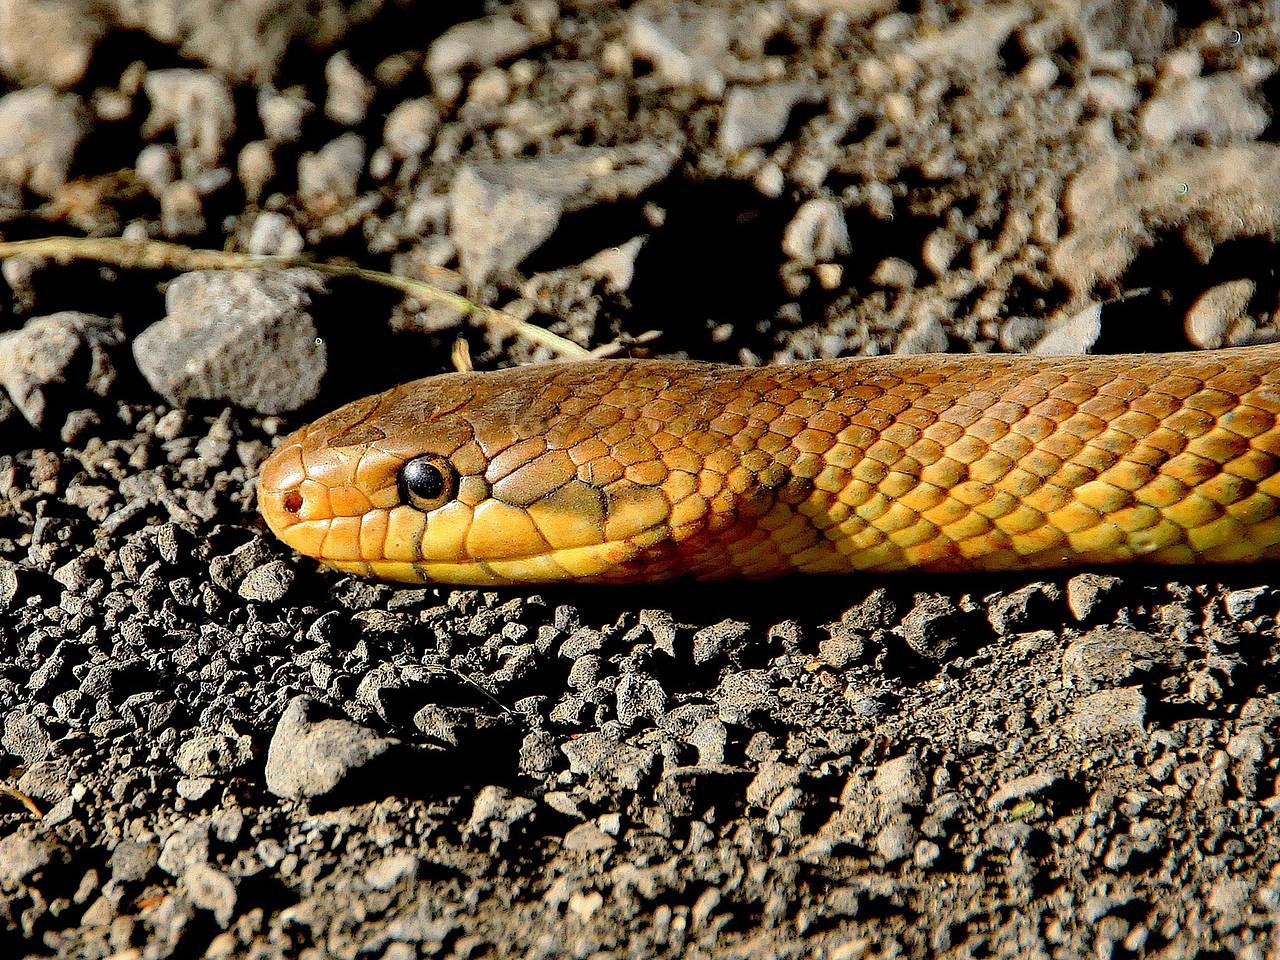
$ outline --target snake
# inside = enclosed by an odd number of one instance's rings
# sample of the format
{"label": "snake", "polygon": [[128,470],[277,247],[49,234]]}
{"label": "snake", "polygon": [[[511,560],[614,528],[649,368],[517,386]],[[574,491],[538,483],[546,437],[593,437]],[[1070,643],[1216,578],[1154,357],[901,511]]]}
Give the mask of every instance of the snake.
{"label": "snake", "polygon": [[287,436],[260,466],[258,507],[270,531],[295,550],[339,571],[404,583],[489,586],[569,582],[621,583],[858,572],[1023,570],[1143,562],[1169,564],[1232,563],[1280,557],[1280,346],[1257,346],[1180,353],[1057,357],[1007,354],[891,355],[748,367],[679,360],[590,360],[431,376],[347,404]]}

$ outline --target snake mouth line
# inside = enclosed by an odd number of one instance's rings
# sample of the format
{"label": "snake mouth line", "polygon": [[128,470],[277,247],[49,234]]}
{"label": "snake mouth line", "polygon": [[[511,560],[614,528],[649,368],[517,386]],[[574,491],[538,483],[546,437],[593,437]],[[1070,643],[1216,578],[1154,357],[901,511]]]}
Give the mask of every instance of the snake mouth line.
{"label": "snake mouth line", "polygon": [[318,557],[320,563],[342,572],[367,576],[371,575],[403,583],[484,586],[556,582],[605,578],[609,571],[615,571],[638,556],[643,548],[633,542],[609,542],[590,546],[566,548],[518,558],[449,561],[335,560]]}
{"label": "snake mouth line", "polygon": [[[413,546],[413,558],[372,555],[361,550],[357,543],[349,550],[334,552],[326,542],[335,517],[300,519],[287,511],[263,511],[269,526],[276,535],[300,553],[331,567],[349,572],[367,572],[360,568],[364,565],[387,571],[381,574],[401,581],[414,582],[444,580],[438,576],[423,578],[409,575],[409,568],[432,569],[456,574],[470,568],[486,569],[495,581],[527,581],[536,575],[541,579],[559,580],[571,576],[587,577],[635,558],[644,550],[657,545],[670,536],[671,528],[666,522],[658,522],[631,534],[625,539],[538,550],[503,556],[478,556],[465,553],[448,558],[422,556],[422,542],[430,535],[428,525]],[[288,499],[288,491],[279,498]]]}

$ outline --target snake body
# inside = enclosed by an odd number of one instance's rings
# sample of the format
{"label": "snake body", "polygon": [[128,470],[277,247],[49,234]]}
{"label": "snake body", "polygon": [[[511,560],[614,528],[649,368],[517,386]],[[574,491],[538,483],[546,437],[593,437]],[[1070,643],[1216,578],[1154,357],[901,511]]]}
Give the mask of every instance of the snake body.
{"label": "snake body", "polygon": [[887,357],[817,361],[782,367],[746,368],[680,361],[594,361],[429,377],[350,403],[288,437],[261,468],[258,502],[269,527],[290,546],[339,570],[412,583],[501,584],[570,580],[617,582],[771,576],[795,572],[1003,570],[1144,561],[1164,563],[1233,562],[1280,557],[1280,348],[1251,347],[1181,354],[1055,358],[1000,355]]}

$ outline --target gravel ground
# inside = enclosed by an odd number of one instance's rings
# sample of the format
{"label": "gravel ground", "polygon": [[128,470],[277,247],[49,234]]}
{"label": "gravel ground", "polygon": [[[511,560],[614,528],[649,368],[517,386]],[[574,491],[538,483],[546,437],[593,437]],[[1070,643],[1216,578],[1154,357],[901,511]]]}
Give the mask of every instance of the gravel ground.
{"label": "gravel ground", "polygon": [[[254,475],[276,437],[339,402],[448,366],[460,338],[480,369],[548,358],[546,351],[436,305],[308,272],[175,273],[19,257],[4,260],[0,295],[0,686],[0,956],[81,958],[750,957],[1272,957],[1280,907],[1278,591],[1271,568],[1079,571],[1030,576],[846,578],[768,584],[502,592],[392,588],[323,572],[273,541],[255,515]],[[636,0],[526,0],[516,3],[0,0],[0,231],[7,240],[58,234],[150,238],[204,248],[345,258],[464,291],[590,347],[751,363],[890,351],[1194,349],[1274,337],[1280,289],[1280,136],[1273,122],[1280,16],[1271,2],[1120,0]]]}

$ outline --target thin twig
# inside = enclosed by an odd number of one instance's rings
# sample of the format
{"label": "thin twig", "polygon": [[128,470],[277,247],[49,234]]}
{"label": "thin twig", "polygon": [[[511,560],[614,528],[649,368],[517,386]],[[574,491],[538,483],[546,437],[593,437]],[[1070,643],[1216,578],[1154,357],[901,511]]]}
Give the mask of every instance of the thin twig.
{"label": "thin twig", "polygon": [[32,797],[19,789],[8,784],[0,783],[0,795],[8,796],[16,800],[24,806],[32,815],[38,819],[43,818],[43,813]]}
{"label": "thin twig", "polygon": [[649,330],[636,335],[620,338],[594,348],[590,352],[592,357],[599,359],[612,357],[626,352],[634,347],[641,346],[659,339],[661,335],[660,331],[654,330]]}
{"label": "thin twig", "polygon": [[394,289],[422,301],[447,304],[465,317],[476,315],[485,322],[547,348],[560,357],[578,359],[592,356],[588,350],[546,329],[427,282],[346,264],[314,261],[304,256],[271,256],[192,248],[164,241],[115,238],[47,237],[20,241],[0,241],[0,258],[18,255],[45,257],[64,261],[84,259],[110,263],[124,269],[219,270],[236,269],[280,269],[303,268],[334,276],[352,277]]}
{"label": "thin twig", "polygon": [[436,663],[426,664],[427,669],[454,676],[462,682],[470,686],[508,715],[514,715],[514,711],[470,677],[453,667]]}
{"label": "thin twig", "polygon": [[455,340],[451,352],[451,361],[456,371],[461,372],[472,372],[474,368],[467,340],[460,336]]}

